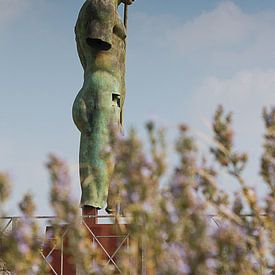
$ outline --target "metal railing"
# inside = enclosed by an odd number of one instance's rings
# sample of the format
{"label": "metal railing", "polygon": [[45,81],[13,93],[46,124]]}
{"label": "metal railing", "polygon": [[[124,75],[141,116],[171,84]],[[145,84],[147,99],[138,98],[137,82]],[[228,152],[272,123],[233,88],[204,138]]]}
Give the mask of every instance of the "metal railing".
{"label": "metal railing", "polygon": [[[96,220],[101,220],[107,219],[108,223],[95,223],[99,225],[110,224],[114,224],[115,216],[113,215],[83,215],[82,218],[82,224],[87,230],[92,240],[92,244],[97,246],[100,248],[107,259],[106,261],[106,265],[111,264],[115,267],[116,271],[120,274],[122,274],[121,270],[118,265],[116,261],[115,257],[121,249],[129,249],[130,243],[130,237],[129,232],[121,235],[107,235],[105,236],[96,234],[91,227],[87,224],[87,220],[91,219]],[[68,228],[66,228],[61,237],[61,243],[60,247],[57,247],[57,244],[53,245],[49,252],[45,255],[42,246],[40,253],[41,256],[52,273],[56,275],[64,275],[64,266],[65,248],[64,243],[66,239],[68,232]],[[19,216],[8,216],[6,217],[0,217],[0,221],[2,221],[0,232],[0,236],[4,235],[15,226],[18,220],[23,218]],[[109,253],[102,243],[101,239],[112,239],[115,238],[120,239],[120,241],[114,252],[111,254]],[[54,216],[36,216],[31,219],[33,219],[44,224],[45,229],[47,225],[51,225],[51,221],[58,219]],[[60,262],[59,273],[52,264],[50,259],[52,255],[55,250],[60,250]],[[219,228],[221,227],[221,222],[218,215],[207,215],[209,221]],[[0,265],[0,275],[9,274],[13,274]],[[249,218],[254,216],[251,214],[245,214],[239,216]],[[43,244],[50,240],[45,237],[42,237]],[[125,217],[120,217],[124,220],[125,220]],[[266,214],[262,214],[262,216],[266,216]]]}
{"label": "metal railing", "polygon": [[[115,224],[115,215],[83,215],[81,223],[87,231],[91,239],[93,245],[99,247],[106,258],[106,265],[111,264],[113,265],[118,273],[122,274],[121,270],[115,260],[115,257],[121,249],[129,249],[130,237],[129,233],[123,234],[101,235],[97,235],[93,230],[87,223],[87,220],[101,220],[101,222],[105,220],[105,222],[101,223],[94,223],[97,225],[106,225]],[[46,238],[46,233],[44,230],[44,237],[40,237],[43,244],[41,248],[40,254],[43,259],[51,272],[56,275],[64,275],[65,244],[66,238],[69,230],[67,227],[60,237],[61,243],[59,247],[55,243],[47,254],[44,253],[44,246],[46,242],[51,240]],[[0,217],[0,220],[2,220],[2,228],[0,228],[0,236],[4,235],[15,226],[18,221],[23,218],[19,216],[8,216],[6,217]],[[109,253],[102,243],[102,239],[115,239],[119,240],[118,245],[115,250],[112,254]],[[51,225],[51,221],[58,219],[54,216],[36,216],[30,219],[35,220],[44,224],[44,228]],[[52,255],[55,250],[60,251],[60,267],[57,269],[61,271],[59,273],[51,262]],[[9,274],[14,274],[11,273],[3,267],[0,267],[0,275]],[[62,227],[67,224],[61,224]]]}

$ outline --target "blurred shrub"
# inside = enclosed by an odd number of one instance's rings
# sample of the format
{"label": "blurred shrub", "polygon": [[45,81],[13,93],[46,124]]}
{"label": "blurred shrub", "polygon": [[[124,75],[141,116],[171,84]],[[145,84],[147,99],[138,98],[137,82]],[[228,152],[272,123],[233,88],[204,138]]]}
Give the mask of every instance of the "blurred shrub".
{"label": "blurred shrub", "polygon": [[[127,229],[131,237],[130,248],[119,255],[117,261],[124,274],[165,274],[265,274],[274,271],[275,241],[275,108],[262,112],[266,128],[260,172],[269,192],[263,200],[259,200],[255,191],[243,178],[242,174],[248,160],[248,156],[235,150],[233,144],[232,114],[225,114],[222,107],[218,107],[213,120],[213,141],[208,159],[199,159],[198,148],[186,125],[179,125],[179,134],[174,148],[178,156],[178,164],[171,169],[166,162],[165,130],[156,128],[154,122],[149,122],[146,126],[149,136],[150,152],[145,151],[142,141],[138,137],[135,131],[131,130],[127,138],[113,132],[109,149],[102,154],[109,154],[111,149],[115,156],[116,168],[112,177],[110,198],[113,205],[119,205],[120,213],[117,213],[117,222],[121,219],[120,212],[129,219]],[[81,217],[78,202],[74,201],[71,194],[70,180],[66,164],[54,156],[50,156],[47,166],[51,177],[51,186],[50,201],[57,218],[52,224],[55,236],[60,236],[60,224],[66,224],[69,228],[68,246],[75,262],[84,274],[114,274],[114,269],[101,260],[100,253],[96,247],[91,244],[86,231],[81,225]],[[12,230],[1,234],[0,265],[19,274],[45,274],[47,268],[41,256],[41,243],[44,237],[39,236],[39,229],[33,217],[35,208],[31,195],[26,195],[19,206],[23,216]],[[233,196],[233,201],[224,191],[218,176],[225,171],[239,183],[239,192]],[[0,208],[7,201],[10,193],[10,184],[6,175],[0,173]],[[212,213],[217,216],[214,225]],[[167,170],[172,171],[168,179]],[[122,224],[120,230],[126,231]]]}

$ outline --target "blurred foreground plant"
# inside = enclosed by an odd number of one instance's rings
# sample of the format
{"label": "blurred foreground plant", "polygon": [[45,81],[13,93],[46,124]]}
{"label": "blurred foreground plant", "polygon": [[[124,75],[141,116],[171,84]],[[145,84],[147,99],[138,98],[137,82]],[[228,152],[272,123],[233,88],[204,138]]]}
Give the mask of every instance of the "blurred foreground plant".
{"label": "blurred foreground plant", "polygon": [[[45,274],[46,270],[46,265],[40,254],[43,240],[40,235],[38,225],[33,217],[35,206],[31,195],[26,193],[19,205],[22,214],[22,218],[15,218],[12,222],[12,229],[9,231],[1,231],[0,258],[2,265],[2,270],[11,270],[18,274]],[[10,185],[7,177],[2,175],[0,184],[2,190],[8,190]],[[2,197],[1,203],[8,198],[5,196]],[[8,195],[7,191],[6,195]]]}
{"label": "blurred foreground plant", "polygon": [[[127,218],[128,226],[120,224],[120,230],[130,232],[130,247],[118,255],[116,260],[124,274],[219,274],[266,274],[274,269],[275,241],[275,109],[265,110],[263,115],[266,128],[260,172],[268,189],[268,194],[263,200],[259,199],[254,189],[244,180],[242,175],[248,159],[246,154],[237,152],[234,148],[234,139],[231,114],[225,114],[222,107],[218,107],[213,120],[214,143],[210,150],[212,157],[200,159],[198,149],[186,125],[181,125],[175,147],[179,162],[173,169],[167,169],[166,157],[165,134],[163,129],[157,129],[154,123],[149,122],[146,127],[148,131],[150,149],[148,153],[134,130],[130,131],[128,138],[113,134],[110,147],[115,154],[116,167],[111,182],[111,198],[120,211]],[[51,190],[50,199],[56,218],[52,224],[53,232],[50,240],[60,247],[63,232],[67,232],[68,247],[73,261],[83,274],[113,274],[114,270],[101,259],[99,250],[93,246],[82,223],[78,202],[73,199],[68,171],[65,163],[51,155],[47,165],[51,178]],[[41,239],[37,225],[32,218],[34,214],[34,206],[30,195],[26,195],[20,205],[23,216],[13,230],[2,235],[0,259],[8,269],[14,270],[20,274],[46,274],[45,267],[41,253]],[[220,182],[221,173],[228,173],[239,185],[239,192],[231,198],[225,191]],[[0,206],[6,201],[10,190],[8,178],[4,175],[0,175]],[[121,218],[117,212],[117,223]],[[167,170],[172,171],[168,177]]]}

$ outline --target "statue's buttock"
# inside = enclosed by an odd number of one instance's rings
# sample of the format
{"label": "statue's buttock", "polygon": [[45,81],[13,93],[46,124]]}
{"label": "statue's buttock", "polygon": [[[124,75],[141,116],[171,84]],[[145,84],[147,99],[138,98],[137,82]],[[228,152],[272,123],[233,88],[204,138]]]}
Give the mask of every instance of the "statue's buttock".
{"label": "statue's buttock", "polygon": [[84,70],[84,83],[82,88],[76,98],[73,107],[73,117],[74,121],[81,133],[80,156],[80,176],[82,192],[81,203],[82,206],[90,206],[98,208],[103,208],[107,201],[110,178],[114,168],[114,162],[111,154],[107,156],[103,157],[104,149],[109,146],[109,132],[111,125],[121,129],[123,122],[123,107],[125,95],[125,46],[126,30],[117,12],[118,0],[87,0],[83,6],[80,12],[75,30],[76,34],[76,39],[79,56]]}

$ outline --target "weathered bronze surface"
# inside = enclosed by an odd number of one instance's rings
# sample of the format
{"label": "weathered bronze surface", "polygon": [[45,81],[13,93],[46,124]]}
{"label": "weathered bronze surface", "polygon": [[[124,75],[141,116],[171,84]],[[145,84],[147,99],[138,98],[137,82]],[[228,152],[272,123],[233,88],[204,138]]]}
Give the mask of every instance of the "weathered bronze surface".
{"label": "weathered bronze surface", "polygon": [[75,29],[77,48],[81,63],[84,70],[84,83],[75,100],[73,107],[73,119],[81,134],[79,162],[81,187],[82,189],[81,206],[91,206],[97,208],[103,208],[107,201],[111,174],[113,173],[114,167],[114,161],[111,153],[104,157],[102,155],[103,150],[109,147],[109,131],[111,126],[121,130],[123,123],[123,108],[125,96],[125,48],[126,30],[117,10],[118,6],[122,3],[129,5],[134,0],[87,0],[81,8]]}

